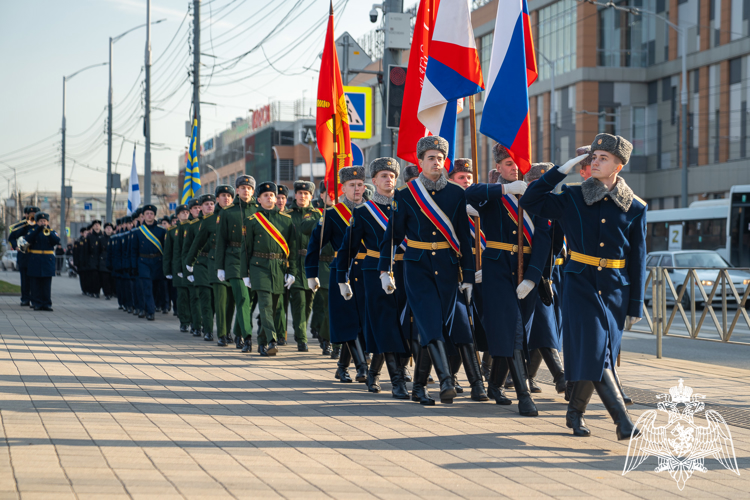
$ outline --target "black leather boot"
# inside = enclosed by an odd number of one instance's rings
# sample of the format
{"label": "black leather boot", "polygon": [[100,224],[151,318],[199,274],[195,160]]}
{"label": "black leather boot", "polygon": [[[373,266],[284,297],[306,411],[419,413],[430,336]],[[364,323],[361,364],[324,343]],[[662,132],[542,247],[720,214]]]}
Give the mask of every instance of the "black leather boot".
{"label": "black leather boot", "polygon": [[566,385],[564,397],[565,401],[570,401],[572,396],[572,392],[574,388],[575,382],[567,381],[566,380]]}
{"label": "black leather boot", "polygon": [[535,349],[529,353],[528,370],[528,375],[529,389],[530,393],[541,393],[542,391],[540,387],[536,383],[535,378],[538,372],[540,366],[543,359],[539,349]]}
{"label": "black leather boot", "polygon": [[496,404],[501,405],[511,405],[512,401],[506,396],[503,385],[504,380],[508,377],[509,371],[508,362],[507,358],[498,356],[496,357],[492,357],[491,368],[488,380],[488,396],[495,400]]}
{"label": "black leather boot", "polygon": [[213,336],[212,332],[208,331],[209,332],[205,332],[204,337],[203,336],[204,341],[213,341]]}
{"label": "black leather boot", "polygon": [[566,384],[563,367],[558,350],[551,348],[541,348],[537,350],[541,353],[545,363],[553,377],[555,385],[555,389],[558,394],[566,392]]}
{"label": "black leather boot", "polygon": [[454,386],[457,393],[463,393],[463,388],[458,384],[457,374],[460,369],[462,362],[461,356],[457,354],[458,355],[449,355],[448,358],[452,380]]}
{"label": "black leather boot", "polygon": [[504,386],[507,389],[513,389],[514,387],[514,382],[510,374],[511,373],[509,373],[505,381]]}
{"label": "black leather boot", "polygon": [[382,367],[385,361],[385,356],[382,354],[374,354],[368,370],[367,385],[369,391],[375,393],[381,392],[381,387],[379,383],[379,378]]}
{"label": "black leather boot", "polygon": [[[400,358],[393,353],[385,353],[384,355],[386,367],[387,367],[392,385],[392,397],[398,399],[409,399],[409,396],[405,380],[404,379]],[[374,363],[375,356],[373,356],[373,361]]]}
{"label": "black leather boot", "polygon": [[398,355],[398,356],[403,373],[405,382],[412,382],[413,379],[408,366],[411,358],[409,354],[402,354]]}
{"label": "black leather boot", "polygon": [[633,404],[633,400],[624,393],[624,389],[618,375],[616,368],[613,367],[613,374],[615,378],[617,384],[620,389],[621,394],[626,406],[629,406]]}
{"label": "black leather boot", "polygon": [[523,416],[537,416],[538,412],[527,386],[527,374],[523,352],[521,349],[515,349],[512,358],[508,359],[509,368],[518,400],[519,414]]}
{"label": "black leather boot", "polygon": [[335,345],[334,347],[333,345],[330,355],[331,359],[339,359],[342,351],[341,349],[341,345]]}
{"label": "black leather boot", "polygon": [[590,436],[590,431],[587,427],[584,418],[584,414],[594,390],[594,384],[590,381],[578,381],[573,383],[568,408],[566,415],[566,427],[573,429],[574,436],[585,437]]}
{"label": "black leather boot", "polygon": [[203,333],[201,328],[196,328],[193,333],[194,338],[195,337],[199,337],[203,336]]}
{"label": "black leather boot", "polygon": [[473,344],[461,344],[458,346],[462,359],[465,372],[471,388],[471,399],[475,401],[488,401],[489,399],[486,393],[480,370],[479,364]]}
{"label": "black leather boot", "polygon": [[244,343],[241,335],[237,335],[234,340],[235,341],[235,345],[237,349],[241,349],[243,347]]}
{"label": "black leather boot", "polygon": [[416,354],[414,380],[411,397],[412,401],[418,402],[423,405],[435,405],[435,401],[430,397],[427,388],[429,374],[432,366],[429,354],[426,348],[422,348],[415,340],[412,344],[412,351]]}
{"label": "black leather boot", "polygon": [[357,369],[355,380],[360,383],[367,383],[367,361],[359,339],[359,338],[352,341],[348,341],[346,344]]}
{"label": "black leather boot", "polygon": [[242,346],[241,352],[246,353],[250,353],[252,352],[253,344],[252,339],[250,335],[248,335],[248,336],[244,338],[243,348]]}
{"label": "black leather boot", "polygon": [[344,383],[351,383],[352,380],[348,372],[348,368],[350,364],[351,360],[351,356],[350,352],[348,348],[343,348],[345,349],[341,349],[341,353],[338,359],[337,365],[337,369],[334,377]]}
{"label": "black leather boot", "polygon": [[446,353],[443,340],[433,340],[426,346],[428,351],[440,383],[440,399],[443,404],[452,404],[453,400],[457,394],[454,386]]}
{"label": "black leather boot", "polygon": [[485,351],[483,354],[481,364],[481,369],[484,380],[489,382],[491,366],[492,366],[492,357],[489,351]]}
{"label": "black leather boot", "polygon": [[619,386],[611,369],[604,369],[601,382],[593,382],[593,386],[616,425],[616,434],[618,440],[624,440],[628,439],[632,436],[636,436],[641,433],[634,425],[629,416]]}

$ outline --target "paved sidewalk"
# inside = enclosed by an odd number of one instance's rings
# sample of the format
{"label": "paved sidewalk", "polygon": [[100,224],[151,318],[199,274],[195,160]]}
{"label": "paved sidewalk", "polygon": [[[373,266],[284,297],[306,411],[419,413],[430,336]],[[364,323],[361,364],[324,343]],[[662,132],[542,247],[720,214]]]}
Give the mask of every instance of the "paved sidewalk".
{"label": "paved sidewalk", "polygon": [[[309,353],[297,353],[294,346],[283,347],[276,358],[243,355],[232,347],[221,348],[179,332],[176,317],[159,314],[153,323],[116,310],[116,302],[82,297],[76,279],[53,279],[53,313],[38,313],[19,307],[17,297],[0,297],[0,498],[281,498],[517,498],[643,498],[663,500],[674,498],[747,498],[750,487],[750,424],[730,427],[741,475],[725,470],[715,459],[706,459],[707,473],[695,472],[681,492],[667,472],[655,473],[656,458],[648,458],[637,470],[622,476],[628,441],[616,442],[613,423],[595,395],[586,418],[594,436],[588,439],[574,438],[564,424],[565,403],[547,383],[536,399],[541,415],[537,418],[520,418],[516,407],[470,402],[467,392],[452,405],[425,406],[391,399],[387,382],[381,395],[368,394],[363,384],[340,384],[333,379],[334,361],[321,356],[314,342]],[[744,411],[750,408],[750,365],[743,369],[628,353],[619,372],[626,386],[665,393],[680,377],[711,403]],[[629,408],[634,419],[651,407],[637,404]],[[0,279],[17,283],[17,273],[0,273]]]}

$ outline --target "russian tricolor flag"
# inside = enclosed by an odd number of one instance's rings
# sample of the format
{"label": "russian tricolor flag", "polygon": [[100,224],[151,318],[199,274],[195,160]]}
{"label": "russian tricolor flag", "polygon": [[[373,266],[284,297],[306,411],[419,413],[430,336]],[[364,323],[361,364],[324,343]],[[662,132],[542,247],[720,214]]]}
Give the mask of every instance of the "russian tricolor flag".
{"label": "russian tricolor flag", "polygon": [[494,35],[487,90],[480,129],[481,133],[492,138],[507,148],[511,156],[524,175],[530,169],[531,159],[531,140],[530,133],[528,88],[538,77],[528,10],[527,0],[499,0]]}
{"label": "russian tricolor flag", "polygon": [[[439,5],[429,49],[425,74],[417,115],[420,122],[433,134],[440,135],[450,143],[449,158],[453,160],[455,153],[457,105],[457,100],[477,93],[485,89],[470,16],[469,0],[441,0]],[[452,170],[452,161],[448,168]]]}

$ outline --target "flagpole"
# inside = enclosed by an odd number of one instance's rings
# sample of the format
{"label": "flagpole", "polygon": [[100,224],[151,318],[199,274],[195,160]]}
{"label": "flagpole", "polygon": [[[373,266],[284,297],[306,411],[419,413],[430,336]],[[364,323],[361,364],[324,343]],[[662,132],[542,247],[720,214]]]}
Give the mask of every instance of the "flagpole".
{"label": "flagpole", "polygon": [[[524,245],[524,225],[523,210],[520,204],[520,197],[519,195],[518,214],[518,264],[517,268],[518,279],[517,283],[520,284],[523,280],[523,276],[524,268],[523,270],[524,259],[523,255]],[[519,169],[517,172],[517,176],[518,180],[523,180],[523,175]]]}
{"label": "flagpole", "polygon": [[[337,204],[338,194],[338,153],[337,132],[336,115],[337,97],[336,93],[337,89],[336,82],[335,65],[332,58],[331,70],[332,74],[332,100],[333,150],[333,171],[334,175],[333,184],[333,204]],[[332,57],[336,50],[335,39],[335,35],[332,28],[331,32],[332,38]],[[330,1],[330,15],[332,20],[334,14],[332,0]]]}
{"label": "flagpole", "polygon": [[[475,99],[474,95],[469,96],[470,116],[471,148],[471,152],[472,166],[474,182],[479,182],[478,172],[476,123],[475,104]],[[481,270],[481,236],[480,217],[474,217],[475,231],[475,238],[474,238],[476,270]]]}

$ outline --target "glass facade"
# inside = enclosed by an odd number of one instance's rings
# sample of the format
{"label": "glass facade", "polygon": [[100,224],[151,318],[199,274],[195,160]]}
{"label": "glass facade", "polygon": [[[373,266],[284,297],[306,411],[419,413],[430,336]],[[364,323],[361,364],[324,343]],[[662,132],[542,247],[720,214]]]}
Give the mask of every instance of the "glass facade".
{"label": "glass facade", "polygon": [[[537,32],[537,52],[542,54],[555,65],[556,75],[568,72],[576,68],[577,20],[577,8],[578,2],[574,0],[562,0],[539,10],[539,18]],[[551,77],[551,68],[540,55],[537,61],[540,81]]]}
{"label": "glass facade", "polygon": [[[652,16],[641,16],[609,8],[603,8],[598,11],[599,19],[598,47],[598,66],[619,67],[645,67],[656,63],[656,19]],[[624,7],[631,6],[651,11],[655,10],[656,0],[621,0],[614,2],[617,6]]]}

